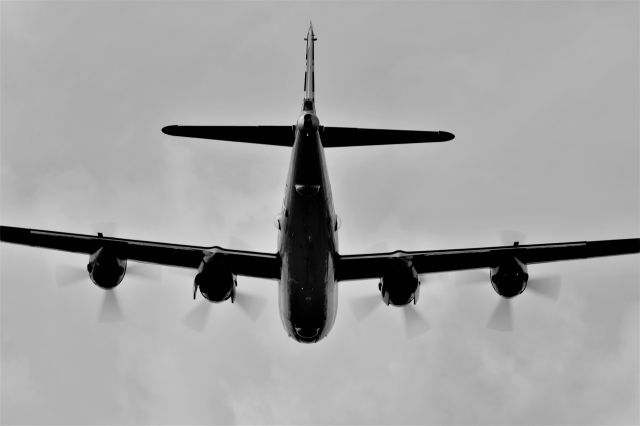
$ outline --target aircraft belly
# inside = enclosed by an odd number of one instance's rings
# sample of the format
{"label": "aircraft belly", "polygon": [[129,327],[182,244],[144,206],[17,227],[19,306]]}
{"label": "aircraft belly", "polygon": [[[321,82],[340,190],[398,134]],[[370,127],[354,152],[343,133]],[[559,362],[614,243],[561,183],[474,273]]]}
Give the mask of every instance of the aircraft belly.
{"label": "aircraft belly", "polygon": [[324,270],[315,267],[313,272],[305,271],[298,275],[295,268],[288,268],[289,272],[285,272],[286,265],[291,265],[291,259],[283,263],[283,278],[280,282],[279,301],[282,321],[290,336],[298,340],[296,329],[316,330],[317,336],[316,341],[326,336],[332,327],[335,320],[337,309],[337,285],[328,271],[333,269],[333,260],[328,256],[325,262],[318,262],[325,265]]}
{"label": "aircraft belly", "polygon": [[[282,278],[280,282],[279,301],[282,320],[290,336],[300,341],[316,342],[330,331],[335,319],[337,308],[337,291],[333,276],[334,266],[330,248],[330,235],[327,224],[326,215],[316,213],[324,210],[307,198],[303,203],[292,203],[290,207],[298,219],[297,223],[288,224],[284,236],[286,240],[284,252],[282,256]],[[308,341],[304,336],[306,332],[310,336]]]}
{"label": "aircraft belly", "polygon": [[282,273],[279,290],[279,301],[281,318],[289,335],[296,340],[308,343],[317,342],[329,332],[335,320],[337,309],[337,291],[334,276],[335,236],[335,214],[333,210],[329,183],[322,146],[317,129],[317,118],[309,112],[304,112],[297,128],[284,203],[283,221],[279,243]]}

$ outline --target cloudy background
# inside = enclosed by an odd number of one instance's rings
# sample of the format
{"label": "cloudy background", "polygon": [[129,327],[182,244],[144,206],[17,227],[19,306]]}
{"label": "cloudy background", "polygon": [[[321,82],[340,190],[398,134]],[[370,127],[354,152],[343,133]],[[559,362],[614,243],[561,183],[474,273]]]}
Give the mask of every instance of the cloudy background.
{"label": "cloudy background", "polygon": [[[532,243],[635,237],[639,236],[639,7],[637,2],[517,2],[185,3],[181,2],[1,2],[1,224],[90,234],[98,222],[115,222],[120,237],[274,252],[276,235],[272,220],[280,209],[290,151],[286,148],[173,138],[159,132],[168,124],[293,124],[303,96],[304,36],[311,18],[318,37],[316,48],[317,109],[323,125],[452,131],[457,139],[443,144],[337,149],[326,152],[337,212],[341,217],[341,253],[356,253],[381,248],[413,250],[500,245],[500,230],[519,230]],[[87,257],[2,244],[0,248],[2,364],[1,422],[8,424],[387,423],[426,424],[628,424],[639,423],[639,261],[633,256],[530,266],[531,275],[554,273],[563,276],[562,294],[555,304],[527,292],[514,301],[515,332],[503,333],[484,328],[498,297],[488,285],[460,286],[454,273],[427,277],[418,308],[432,327],[422,337],[406,339],[400,309],[381,309],[359,322],[350,309],[350,301],[376,291],[376,280],[341,284],[339,317],[331,334],[317,345],[301,345],[287,337],[279,320],[275,282],[240,278],[239,287],[268,301],[256,323],[230,303],[213,306],[202,334],[184,325],[184,318],[203,301],[191,301],[191,275],[160,266],[155,280],[127,277],[117,291],[126,320],[112,324],[96,321],[104,293],[90,283],[59,285],[55,272],[63,265],[85,266]]]}

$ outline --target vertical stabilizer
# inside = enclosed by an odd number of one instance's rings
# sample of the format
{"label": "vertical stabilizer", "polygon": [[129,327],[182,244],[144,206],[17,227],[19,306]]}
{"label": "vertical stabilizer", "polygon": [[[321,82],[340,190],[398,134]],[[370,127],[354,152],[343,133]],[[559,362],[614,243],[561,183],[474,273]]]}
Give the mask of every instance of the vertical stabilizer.
{"label": "vertical stabilizer", "polygon": [[307,41],[306,50],[306,67],[304,88],[305,92],[305,99],[314,101],[314,91],[315,87],[314,74],[314,41],[317,40],[313,32],[313,28],[311,22],[310,25],[307,36],[305,39]]}

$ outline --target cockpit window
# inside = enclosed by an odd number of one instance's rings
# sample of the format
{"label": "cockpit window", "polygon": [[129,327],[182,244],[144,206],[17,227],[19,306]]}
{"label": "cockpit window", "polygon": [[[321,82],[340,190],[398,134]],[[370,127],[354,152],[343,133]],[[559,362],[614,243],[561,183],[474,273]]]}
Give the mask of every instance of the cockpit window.
{"label": "cockpit window", "polygon": [[295,189],[297,193],[303,196],[308,197],[315,195],[319,192],[320,186],[321,185],[315,185],[295,184]]}
{"label": "cockpit window", "polygon": [[313,108],[313,101],[308,99],[306,100],[304,100],[303,107],[304,110],[312,110]]}

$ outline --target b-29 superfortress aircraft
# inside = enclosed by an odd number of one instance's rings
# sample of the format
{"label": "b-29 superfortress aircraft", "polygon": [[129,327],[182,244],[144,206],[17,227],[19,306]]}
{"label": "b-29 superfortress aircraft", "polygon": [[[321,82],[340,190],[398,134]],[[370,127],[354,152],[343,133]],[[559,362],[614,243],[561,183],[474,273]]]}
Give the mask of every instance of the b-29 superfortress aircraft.
{"label": "b-29 superfortress aircraft", "polygon": [[417,301],[420,287],[419,274],[482,268],[489,268],[488,277],[495,291],[504,298],[511,298],[523,292],[529,280],[526,264],[636,253],[640,252],[640,238],[527,245],[521,245],[516,241],[507,246],[413,252],[397,251],[382,253],[347,255],[338,252],[338,220],[334,210],[324,153],[325,148],[390,144],[445,142],[454,139],[454,134],[443,131],[417,131],[329,127],[321,125],[315,109],[314,46],[316,39],[311,24],[306,39],[306,67],[302,110],[295,124],[287,126],[167,126],[161,130],[167,135],[293,147],[285,191],[283,210],[277,219],[278,235],[277,253],[266,253],[232,250],[216,246],[203,247],[115,238],[102,235],[86,235],[4,226],[0,227],[0,241],[35,246],[90,255],[87,269],[92,282],[104,289],[112,289],[123,281],[128,261],[145,262],[197,270],[193,287],[193,298],[198,290],[210,302],[235,301],[238,275],[278,281],[280,315],[288,335],[300,342],[313,343],[327,336],[336,319],[339,281],[378,278],[382,302],[387,305],[404,306]]}

